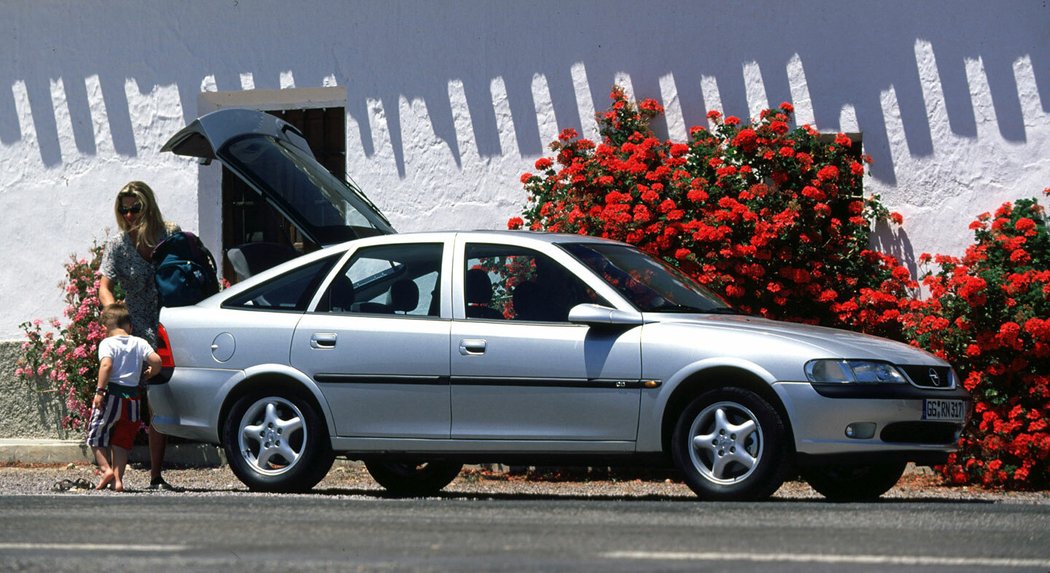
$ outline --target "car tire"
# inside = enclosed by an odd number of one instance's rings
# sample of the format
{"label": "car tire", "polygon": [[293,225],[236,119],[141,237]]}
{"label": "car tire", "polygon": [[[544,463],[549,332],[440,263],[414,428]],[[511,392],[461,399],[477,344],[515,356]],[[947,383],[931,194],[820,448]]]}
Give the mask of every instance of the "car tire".
{"label": "car tire", "polygon": [[438,492],[454,480],[460,472],[462,465],[448,462],[427,462],[423,463],[399,462],[377,459],[365,460],[366,468],[374,480],[386,489],[389,493],[399,496],[423,496],[432,495]]}
{"label": "car tire", "polygon": [[226,419],[223,435],[224,450],[232,471],[250,490],[270,492],[299,492],[309,490],[328,474],[334,459],[324,421],[310,401],[297,394],[280,391],[247,394],[235,402]]}
{"label": "car tire", "polygon": [[704,393],[693,400],[683,411],[676,425],[671,442],[672,456],[686,483],[701,499],[723,501],[757,500],[767,498],[780,487],[786,477],[790,460],[784,422],[777,410],[756,393],[740,388],[723,388]]}
{"label": "car tire", "polygon": [[897,483],[904,472],[907,463],[895,463],[856,465],[827,465],[801,468],[801,477],[815,490],[831,501],[868,501],[875,500],[888,491]]}

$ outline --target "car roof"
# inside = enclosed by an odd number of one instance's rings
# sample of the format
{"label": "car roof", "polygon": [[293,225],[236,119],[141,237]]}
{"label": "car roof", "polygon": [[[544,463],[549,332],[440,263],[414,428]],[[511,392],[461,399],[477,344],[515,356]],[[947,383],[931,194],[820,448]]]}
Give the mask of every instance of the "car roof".
{"label": "car roof", "polygon": [[584,235],[524,230],[478,229],[476,230],[458,230],[424,231],[401,233],[390,235],[370,237],[348,241],[338,246],[344,246],[364,244],[378,244],[432,240],[447,240],[454,237],[464,238],[468,240],[483,240],[487,238],[511,239],[550,244],[585,243],[625,244],[614,240]]}

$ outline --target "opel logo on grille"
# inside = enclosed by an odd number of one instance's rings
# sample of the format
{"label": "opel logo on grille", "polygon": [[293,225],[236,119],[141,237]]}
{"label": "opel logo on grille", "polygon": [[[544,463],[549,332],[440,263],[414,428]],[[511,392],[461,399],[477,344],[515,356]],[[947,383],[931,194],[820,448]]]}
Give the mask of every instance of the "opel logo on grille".
{"label": "opel logo on grille", "polygon": [[929,378],[932,384],[939,387],[941,385],[941,381],[939,376],[934,368],[930,368],[928,372]]}

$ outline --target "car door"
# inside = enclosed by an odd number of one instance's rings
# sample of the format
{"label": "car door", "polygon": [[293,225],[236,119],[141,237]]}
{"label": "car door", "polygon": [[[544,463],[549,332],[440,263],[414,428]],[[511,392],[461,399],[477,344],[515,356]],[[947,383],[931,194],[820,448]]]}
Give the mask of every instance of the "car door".
{"label": "car door", "polygon": [[333,413],[338,437],[403,438],[448,438],[450,433],[449,348],[449,320],[441,316],[442,279],[445,244],[441,242],[401,243],[358,247],[332,278],[312,311],[305,314],[292,337],[291,365],[312,377],[322,390]]}
{"label": "car door", "polygon": [[[475,243],[462,238],[457,243],[455,315],[451,331],[452,435],[454,439],[571,441],[582,449],[631,449],[636,436],[640,395],[640,327],[601,329],[567,322],[568,309],[578,303],[604,303],[588,286],[549,254],[510,243]],[[479,271],[489,278],[490,284],[485,286]]]}

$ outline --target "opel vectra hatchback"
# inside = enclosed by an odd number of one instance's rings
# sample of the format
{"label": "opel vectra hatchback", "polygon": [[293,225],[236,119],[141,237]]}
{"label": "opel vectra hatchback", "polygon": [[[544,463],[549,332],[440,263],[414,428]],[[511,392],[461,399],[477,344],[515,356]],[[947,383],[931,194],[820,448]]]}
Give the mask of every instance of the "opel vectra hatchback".
{"label": "opel vectra hatchback", "polygon": [[[742,316],[689,277],[627,244],[580,236],[503,231],[396,234],[361,193],[324,173],[288,125],[273,118],[253,120],[246,129],[229,126],[218,111],[179,133],[166,149],[221,160],[267,199],[290,211],[262,180],[295,182],[298,194],[317,184],[311,208],[328,218],[317,236],[362,237],[308,253],[250,278],[194,306],[162,309],[160,335],[167,376],[149,389],[154,424],[164,433],[222,445],[234,474],[253,490],[306,491],[324,477],[336,456],[363,460],[375,480],[393,493],[428,495],[451,483],[464,463],[571,465],[675,465],[698,497],[715,500],[762,499],[797,472],[820,492],[835,500],[879,497],[897,482],[907,462],[942,463],[953,450],[969,412],[970,398],[946,362],[907,345],[850,332]],[[207,138],[203,124],[226,124],[221,138]],[[276,179],[265,179],[245,165],[262,161]],[[236,109],[231,125],[254,114]],[[251,158],[238,158],[234,148],[251,149]]]}

